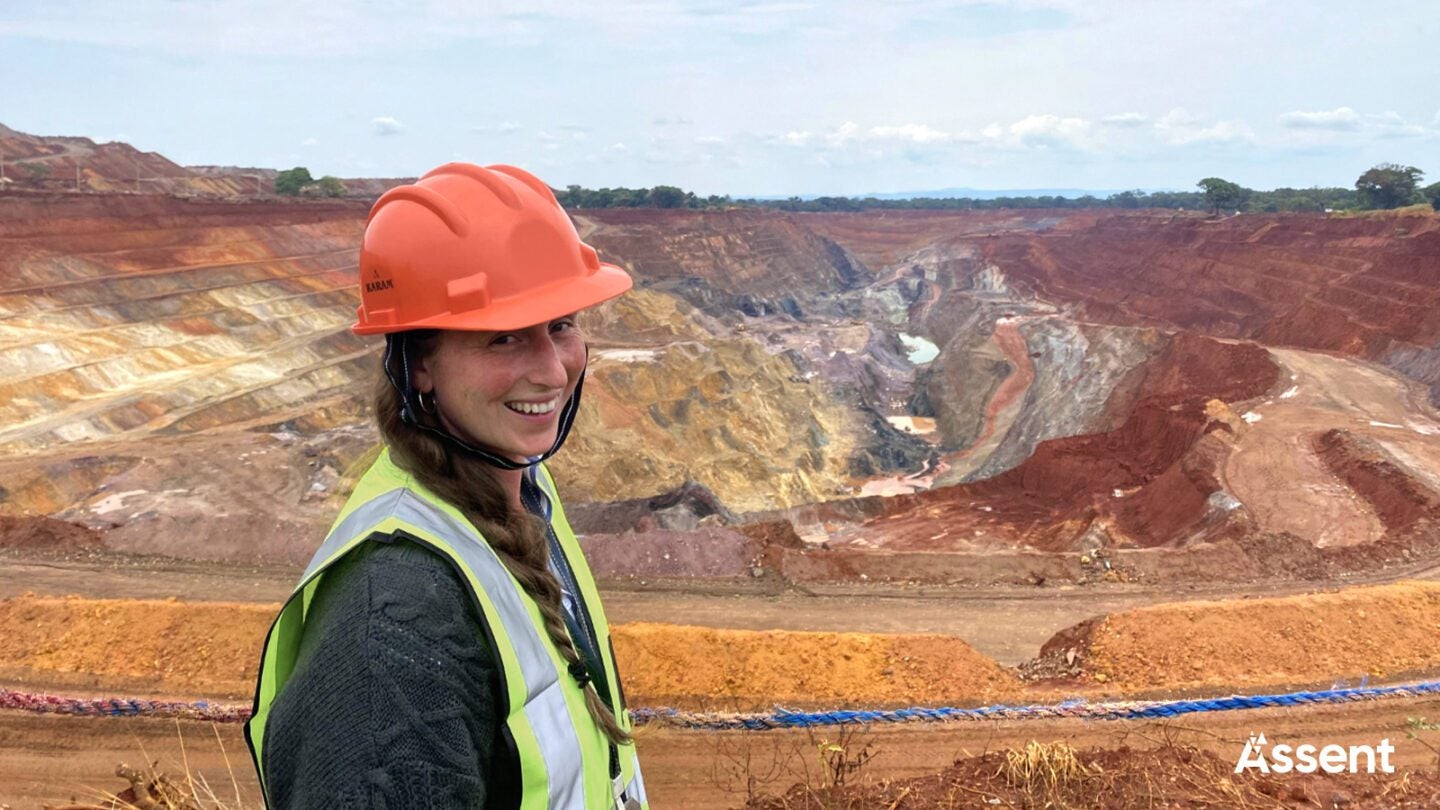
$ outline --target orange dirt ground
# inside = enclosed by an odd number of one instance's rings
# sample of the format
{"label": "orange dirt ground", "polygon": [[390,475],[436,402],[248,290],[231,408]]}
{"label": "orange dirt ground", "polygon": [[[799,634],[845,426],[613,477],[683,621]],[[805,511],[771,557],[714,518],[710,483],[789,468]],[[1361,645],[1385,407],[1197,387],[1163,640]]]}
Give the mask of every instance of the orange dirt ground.
{"label": "orange dirt ground", "polygon": [[[1248,672],[1284,672],[1292,659],[1305,667],[1289,680],[1311,677],[1314,686],[1329,686],[1335,676],[1354,679],[1366,671],[1364,638],[1377,638],[1388,649],[1411,648],[1415,655],[1434,654],[1423,628],[1434,625],[1440,585],[1403,585],[1240,602],[1193,602],[1167,608],[1124,610],[1108,618],[1116,628],[1148,627],[1150,645],[1165,656],[1115,642],[1093,645],[1090,655],[1111,662],[1113,692],[1089,679],[1020,687],[1016,697],[1039,701],[1129,691],[1153,693],[1153,681],[1123,674],[1138,671],[1172,672],[1179,683],[1194,684],[1195,657],[1242,689]],[[0,683],[23,690],[116,696],[147,683],[172,696],[195,697],[207,691],[183,684],[205,682],[209,675],[167,659],[197,650],[195,633],[236,632],[247,640],[231,649],[206,644],[209,665],[216,671],[251,672],[259,638],[276,606],[164,601],[136,602],[26,596],[0,602],[0,638],[5,638]],[[1077,747],[1152,746],[1177,737],[1233,762],[1248,735],[1258,729],[1277,739],[1372,744],[1385,735],[1397,744],[1397,765],[1427,767],[1434,754],[1405,736],[1407,717],[1440,716],[1440,698],[1420,698],[1343,705],[1191,715],[1169,723],[1066,720],[974,722],[932,726],[877,727],[867,733],[879,754],[868,769],[872,779],[902,779],[938,773],[959,756],[1021,746],[1029,739],[1065,741]],[[706,702],[718,710],[740,703],[710,662],[730,657],[763,667],[807,653],[838,662],[787,676],[805,679],[803,689],[821,692],[825,669],[850,677],[873,676],[884,659],[909,655],[916,669],[896,671],[901,684],[929,678],[939,681],[991,676],[994,692],[1004,693],[1008,672],[950,638],[946,656],[932,656],[936,637],[766,632],[738,633],[634,624],[616,626],[616,646],[634,706],[658,703],[641,692],[698,692],[679,683],[684,666],[722,693]],[[122,788],[112,776],[116,763],[161,759],[179,763],[177,735],[183,733],[188,760],[211,784],[229,787],[230,779],[216,736],[223,742],[243,797],[255,807],[255,781],[237,726],[131,718],[69,718],[0,711],[0,803],[27,810],[68,798],[94,796],[84,788]],[[645,726],[637,738],[657,807],[734,808],[745,802],[745,768],[759,780],[757,790],[774,795],[805,779],[804,762],[814,763],[818,744],[837,738],[837,730],[716,733]],[[1302,660],[1272,637],[1254,645],[1202,643],[1200,632],[1176,632],[1178,620],[1198,628],[1224,625],[1225,638],[1246,639],[1269,620],[1280,626],[1314,617],[1329,631],[1296,642],[1313,656]],[[685,659],[647,674],[646,646],[664,642]],[[768,678],[767,694],[784,694],[786,672],[740,674],[739,678]],[[249,697],[250,685],[234,677],[240,695],[206,694],[240,702]],[[1084,624],[1059,634],[1076,646]],[[1324,670],[1321,641],[1329,648],[1335,670]],[[732,612],[746,608],[731,597],[716,602]],[[1229,687],[1210,687],[1206,694],[1228,693]]]}
{"label": "orange dirt ground", "polygon": [[[632,705],[669,704],[704,708],[769,707],[776,703],[865,706],[956,703],[975,705],[1014,699],[1020,691],[1017,677],[957,638],[947,636],[728,630],[643,623],[613,627],[613,641]],[[261,644],[279,605],[39,597],[27,595],[0,602],[0,637],[8,640],[0,654],[0,675],[13,683],[49,683],[77,687],[129,688],[175,695],[245,698],[253,693]]]}
{"label": "orange dirt ground", "polygon": [[[1054,698],[1058,688],[1096,697],[1292,686],[1329,686],[1336,679],[1416,677],[1440,668],[1440,582],[1406,582],[1339,591],[1247,600],[1180,602],[1132,609],[1086,621],[1061,631],[1043,647],[1039,661],[1065,658],[1071,671],[1040,673],[1078,675],[1083,680],[1023,687],[1014,671],[979,653],[958,637],[939,635],[732,630],[649,623],[618,624],[613,628],[614,646],[632,706],[673,705],[686,708],[755,710],[775,705],[876,708],[903,705],[978,705]],[[152,694],[246,698],[252,693],[261,642],[278,606],[231,603],[60,598],[25,595],[0,602],[0,676],[11,683],[142,690]]]}
{"label": "orange dirt ground", "polygon": [[948,636],[730,630],[651,624],[618,625],[614,630],[615,649],[627,690],[637,704],[645,699],[718,708],[766,709],[777,704],[796,706],[976,705],[1013,700],[1021,693],[1017,677],[958,638]]}
{"label": "orange dirt ground", "polygon": [[1055,639],[1048,646],[1052,652],[1064,647],[1080,649],[1083,673],[1125,692],[1148,689],[1200,689],[1243,684],[1253,688],[1320,682],[1336,678],[1381,678],[1433,671],[1440,666],[1440,583],[1405,582],[1388,585],[1267,599],[1183,602],[1144,607],[1105,617],[1078,628],[1079,645]]}

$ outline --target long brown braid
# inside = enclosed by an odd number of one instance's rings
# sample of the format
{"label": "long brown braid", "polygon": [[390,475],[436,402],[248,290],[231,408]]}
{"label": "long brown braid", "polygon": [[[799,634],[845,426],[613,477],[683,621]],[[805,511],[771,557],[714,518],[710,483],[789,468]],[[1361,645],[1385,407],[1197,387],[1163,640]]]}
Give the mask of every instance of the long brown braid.
{"label": "long brown braid", "polygon": [[[381,369],[375,395],[376,412],[380,430],[397,466],[414,476],[421,485],[458,509],[467,517],[539,608],[547,635],[568,665],[580,664],[580,656],[564,624],[561,586],[549,567],[549,544],[541,518],[515,509],[489,465],[452,447],[449,443],[405,423],[400,415],[403,400]],[[600,697],[592,680],[583,687],[587,710],[607,738],[615,744],[626,744],[632,740]],[[415,361],[428,355],[437,345],[438,331],[416,332],[411,338]]]}

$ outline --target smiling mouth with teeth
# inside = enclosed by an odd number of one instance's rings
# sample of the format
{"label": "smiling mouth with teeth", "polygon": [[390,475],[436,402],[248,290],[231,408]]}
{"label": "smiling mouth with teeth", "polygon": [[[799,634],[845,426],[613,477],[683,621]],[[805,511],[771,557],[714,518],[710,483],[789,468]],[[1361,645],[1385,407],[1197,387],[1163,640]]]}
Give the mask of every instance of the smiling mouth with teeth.
{"label": "smiling mouth with teeth", "polygon": [[530,415],[540,415],[548,413],[554,410],[559,402],[558,398],[546,402],[540,403],[510,402],[505,403],[508,408],[519,413]]}

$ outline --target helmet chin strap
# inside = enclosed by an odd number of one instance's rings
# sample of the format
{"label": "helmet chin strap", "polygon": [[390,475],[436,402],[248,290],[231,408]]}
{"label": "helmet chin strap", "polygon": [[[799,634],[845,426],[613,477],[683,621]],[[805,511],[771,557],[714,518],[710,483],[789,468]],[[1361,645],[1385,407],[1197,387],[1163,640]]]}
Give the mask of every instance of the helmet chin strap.
{"label": "helmet chin strap", "polygon": [[420,420],[419,395],[413,384],[410,360],[410,343],[405,332],[388,334],[384,362],[385,373],[391,384],[401,395],[402,403],[400,415],[402,422],[441,439],[496,468],[513,471],[529,468],[549,458],[559,450],[567,438],[579,407],[585,374],[583,369],[572,393],[561,410],[556,440],[544,454],[526,462],[518,462],[467,442],[440,428],[425,424]]}

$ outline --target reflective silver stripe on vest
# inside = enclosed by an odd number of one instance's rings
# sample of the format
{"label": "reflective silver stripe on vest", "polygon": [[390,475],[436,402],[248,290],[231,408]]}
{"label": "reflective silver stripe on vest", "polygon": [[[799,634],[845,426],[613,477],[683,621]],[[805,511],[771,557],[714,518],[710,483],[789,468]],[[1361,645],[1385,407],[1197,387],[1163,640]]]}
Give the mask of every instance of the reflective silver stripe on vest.
{"label": "reflective silver stripe on vest", "polygon": [[401,487],[386,492],[371,499],[358,507],[334,526],[312,558],[302,577],[302,582],[307,582],[320,566],[363,531],[374,526],[390,515],[399,498],[406,490]]}
{"label": "reflective silver stripe on vest", "polygon": [[[621,756],[628,756],[632,758],[634,765],[634,774],[631,780],[625,785],[625,795],[644,804],[649,804],[638,759],[633,745],[626,750],[622,749]],[[538,467],[531,467],[535,471],[534,479],[550,502],[550,507],[553,520],[554,504],[559,502],[558,493],[554,492],[551,479],[545,474],[538,472]],[[618,662],[614,677],[618,678]]]}
{"label": "reflective silver stripe on vest", "polygon": [[469,522],[461,522],[418,496],[412,491],[403,488],[387,492],[361,505],[340,522],[321,545],[305,575],[307,581],[318,566],[358,536],[391,516],[447,540],[450,548],[460,556],[491,601],[515,651],[524,680],[527,698],[522,711],[531,725],[544,760],[549,788],[547,807],[553,810],[584,808],[583,760],[579,740],[559,683],[560,674],[549,655],[548,640],[542,640],[506,568]]}
{"label": "reflective silver stripe on vest", "polygon": [[640,769],[637,757],[635,763],[635,773],[631,780],[626,786],[625,791],[627,798],[636,800],[642,804],[648,804],[648,798],[644,788],[643,780]]}

